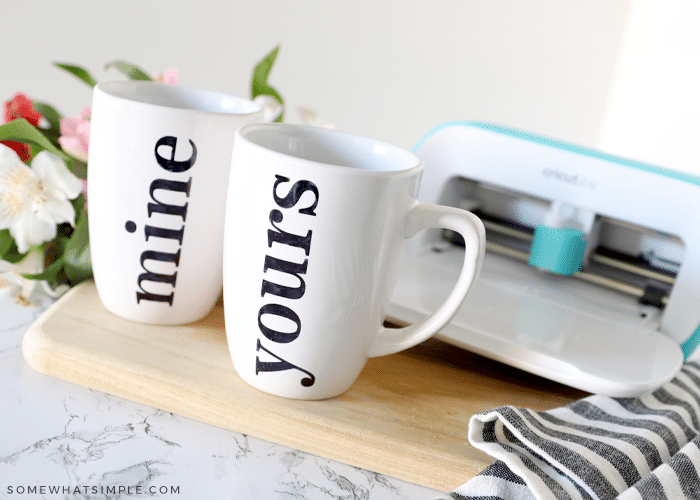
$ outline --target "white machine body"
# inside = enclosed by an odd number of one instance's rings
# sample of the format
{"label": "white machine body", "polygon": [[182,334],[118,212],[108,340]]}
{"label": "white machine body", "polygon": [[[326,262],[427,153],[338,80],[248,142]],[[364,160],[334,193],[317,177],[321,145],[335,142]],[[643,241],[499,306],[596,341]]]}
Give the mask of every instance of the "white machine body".
{"label": "white machine body", "polygon": [[[453,322],[439,334],[443,340],[483,355],[585,391],[617,397],[638,396],[663,384],[677,373],[685,359],[700,359],[700,206],[700,179],[496,126],[457,121],[435,128],[418,143],[414,151],[426,163],[419,200],[465,208],[481,216],[487,229],[487,252],[481,276]],[[447,232],[427,231],[412,242],[387,315],[402,322],[416,322],[440,304],[455,282],[464,249]],[[550,240],[563,234],[564,244]]]}

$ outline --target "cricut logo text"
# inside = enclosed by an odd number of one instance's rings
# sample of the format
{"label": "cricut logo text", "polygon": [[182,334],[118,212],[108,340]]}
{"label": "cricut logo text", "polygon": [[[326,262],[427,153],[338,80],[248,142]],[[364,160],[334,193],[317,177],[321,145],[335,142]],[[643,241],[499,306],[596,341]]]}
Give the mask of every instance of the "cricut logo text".
{"label": "cricut logo text", "polygon": [[548,168],[544,168],[542,171],[542,176],[546,178],[551,179],[571,185],[592,191],[596,189],[598,183],[590,179],[580,176],[576,173],[569,173],[558,169]]}

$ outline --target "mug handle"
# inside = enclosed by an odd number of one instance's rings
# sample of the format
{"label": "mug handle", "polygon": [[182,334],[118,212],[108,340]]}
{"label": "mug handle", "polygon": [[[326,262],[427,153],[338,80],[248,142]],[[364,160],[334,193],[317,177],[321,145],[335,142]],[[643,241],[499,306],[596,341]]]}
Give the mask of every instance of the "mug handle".
{"label": "mug handle", "polygon": [[430,316],[418,323],[397,329],[382,327],[371,345],[368,356],[373,357],[391,354],[410,348],[432,336],[445,326],[453,319],[479,274],[483,261],[485,249],[485,231],[482,221],[469,211],[438,205],[416,203],[410,210],[404,228],[404,238],[410,238],[420,230],[432,228],[445,228],[457,232],[463,236],[465,243],[465,254],[462,269],[456,284],[444,303]]}

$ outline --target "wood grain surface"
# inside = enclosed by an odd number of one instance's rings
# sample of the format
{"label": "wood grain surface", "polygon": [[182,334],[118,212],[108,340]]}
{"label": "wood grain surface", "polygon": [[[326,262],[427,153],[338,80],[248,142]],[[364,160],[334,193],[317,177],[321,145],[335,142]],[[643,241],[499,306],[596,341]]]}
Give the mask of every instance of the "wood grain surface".
{"label": "wood grain surface", "polygon": [[118,318],[102,307],[93,282],[86,282],[72,289],[43,314],[24,336],[23,347],[24,358],[35,370],[52,376],[255,437],[443,491],[453,490],[494,460],[471,446],[467,438],[469,418],[476,413],[507,404],[541,410],[557,407],[588,395],[432,339],[399,354],[370,359],[357,382],[344,395],[324,401],[298,401],[267,395],[247,385],[235,373],[226,344],[223,307],[220,302],[206,319],[189,325],[173,327],[140,324]]}

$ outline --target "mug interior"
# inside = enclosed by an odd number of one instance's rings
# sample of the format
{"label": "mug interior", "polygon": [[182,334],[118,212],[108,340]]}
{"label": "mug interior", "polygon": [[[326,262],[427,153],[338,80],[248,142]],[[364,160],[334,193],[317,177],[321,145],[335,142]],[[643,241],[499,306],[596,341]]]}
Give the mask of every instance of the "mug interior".
{"label": "mug interior", "polygon": [[239,114],[248,114],[260,111],[262,107],[255,102],[226,94],[208,90],[178,85],[170,85],[157,82],[137,81],[112,81],[99,83],[97,88],[108,95],[136,102],[172,108],[185,109],[216,113]]}
{"label": "mug interior", "polygon": [[393,171],[402,171],[421,167],[422,163],[417,156],[401,148],[384,142],[331,129],[289,124],[256,124],[246,126],[239,130],[242,137],[259,146],[276,152],[302,159],[325,164],[357,169],[388,172]]}

